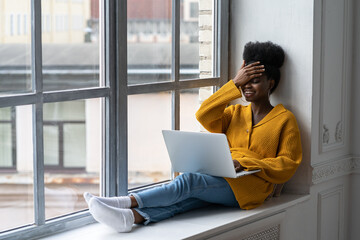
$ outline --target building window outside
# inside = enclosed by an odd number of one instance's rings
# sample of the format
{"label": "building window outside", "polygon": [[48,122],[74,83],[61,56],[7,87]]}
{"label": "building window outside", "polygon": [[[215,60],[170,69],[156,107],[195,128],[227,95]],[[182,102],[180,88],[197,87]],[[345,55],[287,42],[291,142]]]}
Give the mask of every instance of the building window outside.
{"label": "building window outside", "polygon": [[15,114],[15,110],[14,106],[9,108],[0,108],[0,170],[12,170],[16,168],[16,153],[15,149],[16,141],[16,133]]}
{"label": "building window outside", "polygon": [[[45,170],[50,171],[65,171],[63,172],[71,171],[75,173],[84,171],[86,168],[86,134],[85,105],[86,101],[81,100],[81,101],[50,103],[44,105],[44,160]],[[75,116],[74,112],[78,113]],[[83,143],[81,144],[75,144],[77,143]]]}
{"label": "building window outside", "polygon": [[[123,125],[127,127],[128,136],[119,140],[127,149],[127,169],[122,169],[128,177],[126,181],[120,182],[120,186],[112,185],[122,175],[110,174],[106,168],[106,164],[112,165],[118,159],[111,159],[104,152],[117,149],[105,149],[108,143],[104,141],[116,133],[114,129],[108,129],[110,119],[105,117],[109,98],[112,85],[101,78],[105,75],[101,60],[106,49],[99,51],[102,34],[99,30],[104,19],[99,19],[100,1],[54,1],[55,5],[69,4],[69,12],[57,11],[49,12],[50,1],[43,0],[41,17],[42,21],[42,88],[38,94],[43,95],[44,103],[34,96],[32,102],[21,103],[23,93],[34,93],[34,88],[31,84],[31,64],[30,54],[23,54],[22,67],[8,65],[0,62],[0,69],[12,70],[0,72],[5,75],[0,77],[0,97],[14,94],[14,119],[0,119],[0,127],[11,122],[16,131],[11,130],[16,140],[12,140],[14,152],[13,168],[17,173],[10,175],[13,181],[4,180],[8,175],[0,176],[0,192],[11,191],[13,195],[21,192],[27,207],[22,216],[18,204],[3,200],[8,206],[0,210],[0,214],[19,213],[14,219],[0,224],[0,237],[1,232],[27,225],[46,225],[46,220],[57,218],[65,219],[67,215],[86,209],[86,204],[82,196],[84,191],[100,194],[124,194],[119,188],[131,191],[150,185],[171,180],[171,167],[161,133],[162,129],[174,129],[192,131],[204,131],[195,118],[195,113],[202,101],[207,98],[220,83],[220,78],[216,76],[214,69],[218,61],[213,54],[216,48],[213,22],[217,1],[204,5],[201,1],[180,0],[175,10],[180,14],[185,5],[193,7],[186,8],[191,19],[182,14],[176,20],[172,14],[172,0],[148,0],[128,0],[127,5],[127,23],[128,27],[127,62],[111,63],[116,66],[127,65],[127,81],[128,93],[125,97],[128,115],[123,116],[116,125]],[[39,184],[32,176],[39,173],[39,169],[33,168],[36,157],[43,156],[43,182]],[[101,173],[110,175],[108,182],[110,189],[101,191],[105,183],[100,178]],[[40,127],[32,121],[37,111],[41,112]],[[2,131],[5,142],[9,143],[9,131],[0,129],[0,137]],[[43,146],[36,148],[40,137],[33,137],[34,132],[42,136]],[[43,210],[34,204],[33,199],[39,199],[43,204]],[[23,38],[24,51],[30,51],[29,43]],[[177,21],[178,35],[175,41],[173,27]],[[28,8],[28,13],[24,15],[24,34],[26,26],[26,15],[33,16]],[[175,47],[178,66],[172,61]],[[10,59],[15,59],[18,55],[14,52]],[[86,31],[78,31],[85,29],[84,22],[88,23]],[[208,21],[199,22],[200,16]],[[12,14],[9,22],[14,24]],[[55,24],[51,25],[51,19],[55,19]],[[54,32],[51,37],[47,32]],[[4,112],[8,108],[0,108]],[[71,26],[69,30],[69,15]],[[84,13],[82,9],[89,9]]]}
{"label": "building window outside", "polygon": [[21,35],[21,21],[22,23],[21,18],[21,14],[17,14],[17,35]]}
{"label": "building window outside", "polygon": [[10,35],[13,36],[14,34],[14,14],[10,14]]}
{"label": "building window outside", "polygon": [[198,18],[199,14],[199,7],[198,2],[191,2],[190,5],[190,18]]}

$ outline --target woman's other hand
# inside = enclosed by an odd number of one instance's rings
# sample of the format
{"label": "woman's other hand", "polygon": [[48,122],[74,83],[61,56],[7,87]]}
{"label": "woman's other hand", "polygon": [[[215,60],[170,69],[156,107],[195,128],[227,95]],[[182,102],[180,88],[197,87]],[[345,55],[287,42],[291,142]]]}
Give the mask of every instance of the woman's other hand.
{"label": "woman's other hand", "polygon": [[239,172],[243,170],[244,168],[237,160],[233,160],[234,167],[236,172]]}
{"label": "woman's other hand", "polygon": [[243,61],[243,63],[240,69],[237,74],[233,80],[233,81],[237,87],[241,87],[242,86],[252,79],[255,78],[262,76],[262,75],[265,70],[264,65],[259,65],[260,63],[259,61],[257,62],[252,63],[246,66],[245,65],[245,61]]}

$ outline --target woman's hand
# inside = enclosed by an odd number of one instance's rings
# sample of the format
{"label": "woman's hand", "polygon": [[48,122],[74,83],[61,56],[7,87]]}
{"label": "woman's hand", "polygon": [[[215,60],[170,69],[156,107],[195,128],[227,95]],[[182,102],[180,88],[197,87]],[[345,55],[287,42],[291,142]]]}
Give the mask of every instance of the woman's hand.
{"label": "woman's hand", "polygon": [[252,63],[246,66],[245,65],[245,61],[243,61],[243,63],[240,69],[237,74],[233,80],[233,81],[237,87],[241,87],[242,86],[252,79],[255,78],[262,76],[262,74],[265,70],[264,65],[259,65],[260,63],[259,61],[257,62]]}
{"label": "woman's hand", "polygon": [[237,160],[233,160],[234,167],[236,172],[239,172],[243,170],[244,168]]}

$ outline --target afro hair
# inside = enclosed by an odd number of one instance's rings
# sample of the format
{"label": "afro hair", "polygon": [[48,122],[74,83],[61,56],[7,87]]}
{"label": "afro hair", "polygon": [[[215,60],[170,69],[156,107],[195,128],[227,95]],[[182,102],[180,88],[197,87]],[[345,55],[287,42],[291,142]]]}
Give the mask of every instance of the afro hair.
{"label": "afro hair", "polygon": [[265,74],[268,79],[272,79],[276,82],[271,90],[271,94],[276,88],[280,80],[280,68],[283,64],[285,56],[283,49],[278,45],[269,41],[267,42],[249,42],[245,45],[243,55],[244,60],[246,65],[250,64],[250,63],[258,61],[265,66]]}

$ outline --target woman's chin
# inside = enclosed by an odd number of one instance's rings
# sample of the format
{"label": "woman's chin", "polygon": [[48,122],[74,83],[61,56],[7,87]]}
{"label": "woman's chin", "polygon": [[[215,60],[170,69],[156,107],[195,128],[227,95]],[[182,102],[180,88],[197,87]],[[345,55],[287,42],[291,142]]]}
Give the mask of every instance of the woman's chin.
{"label": "woman's chin", "polygon": [[245,95],[245,100],[248,102],[252,102],[253,100],[253,98],[251,97],[246,97]]}

